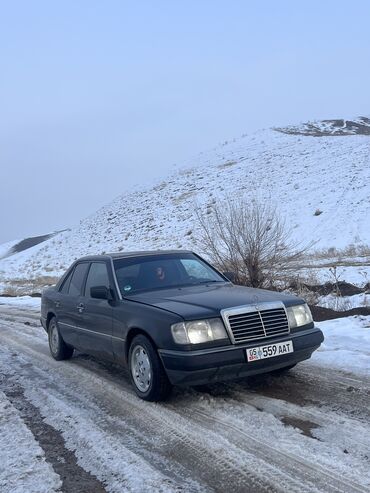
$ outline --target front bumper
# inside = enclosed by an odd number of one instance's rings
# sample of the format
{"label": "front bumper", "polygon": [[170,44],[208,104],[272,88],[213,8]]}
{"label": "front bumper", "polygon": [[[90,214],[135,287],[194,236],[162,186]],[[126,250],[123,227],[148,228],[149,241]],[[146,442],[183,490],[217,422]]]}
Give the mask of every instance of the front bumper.
{"label": "front bumper", "polygon": [[[256,341],[246,344],[235,345],[199,350],[190,351],[158,350],[171,384],[182,385],[195,385],[240,378],[270,371],[292,365],[309,358],[314,351],[320,346],[324,339],[321,329],[314,327],[310,329],[300,331],[283,336]],[[288,341],[293,340],[294,352],[279,356],[252,362],[247,362],[246,348],[260,346]]]}

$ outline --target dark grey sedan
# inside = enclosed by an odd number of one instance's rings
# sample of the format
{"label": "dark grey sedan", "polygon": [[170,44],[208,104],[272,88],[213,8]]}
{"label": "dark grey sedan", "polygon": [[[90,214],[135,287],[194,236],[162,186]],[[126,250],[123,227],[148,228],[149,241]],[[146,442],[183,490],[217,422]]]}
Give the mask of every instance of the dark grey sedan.
{"label": "dark grey sedan", "polygon": [[245,377],[259,373],[284,371],[309,358],[323,341],[323,334],[314,324],[307,304],[296,296],[234,285],[230,280],[197,255],[189,251],[150,251],[84,257],[74,262],[56,286],[46,289],[42,294],[41,322],[48,335],[51,354],[57,360],[69,359],[75,349],[128,366],[133,386],[138,396],[148,401],[161,401],[169,395],[172,385],[194,385]]}

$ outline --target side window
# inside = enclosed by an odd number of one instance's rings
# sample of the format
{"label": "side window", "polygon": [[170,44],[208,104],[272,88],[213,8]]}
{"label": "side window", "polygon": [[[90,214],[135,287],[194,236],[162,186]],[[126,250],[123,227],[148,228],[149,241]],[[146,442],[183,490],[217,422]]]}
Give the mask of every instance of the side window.
{"label": "side window", "polygon": [[86,282],[85,289],[85,296],[90,297],[90,288],[97,286],[104,286],[108,288],[110,283],[109,284],[109,279],[107,267],[105,263],[101,262],[93,262],[90,267]]}
{"label": "side window", "polygon": [[74,269],[72,269],[64,280],[62,285],[59,291],[62,293],[67,294],[69,289],[71,279]]}
{"label": "side window", "polygon": [[81,294],[81,292],[86,272],[89,264],[85,262],[86,263],[81,263],[77,264],[75,268],[70,282],[69,291],[68,291],[70,295],[74,295],[77,296]]}
{"label": "side window", "polygon": [[128,293],[137,286],[138,277],[140,272],[140,264],[136,263],[138,264],[134,264],[117,268],[115,269],[118,284],[121,291],[122,292]]}

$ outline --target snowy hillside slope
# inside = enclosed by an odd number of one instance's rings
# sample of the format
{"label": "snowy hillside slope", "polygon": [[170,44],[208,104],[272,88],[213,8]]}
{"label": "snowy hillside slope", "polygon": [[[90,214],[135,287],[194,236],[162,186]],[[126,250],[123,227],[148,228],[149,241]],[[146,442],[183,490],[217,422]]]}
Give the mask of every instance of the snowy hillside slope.
{"label": "snowy hillside slope", "polygon": [[[362,118],[341,125],[349,130],[345,135],[327,134],[328,127],[336,129],[340,120],[319,122],[292,127],[262,130],[225,143],[177,167],[171,175],[148,187],[140,187],[126,192],[84,220],[77,226],[32,248],[0,261],[0,283],[10,279],[30,279],[46,275],[57,276],[76,258],[85,254],[129,250],[175,248],[189,248],[205,254],[194,242],[198,235],[193,207],[198,206],[211,215],[213,205],[224,198],[243,195],[271,201],[279,209],[296,238],[305,243],[311,240],[317,241],[315,248],[343,248],[351,244],[370,244],[370,137],[365,128],[370,129],[370,119]],[[312,136],[306,130],[312,126],[323,131],[320,135]]]}
{"label": "snowy hillside slope", "polygon": [[3,258],[7,257],[9,255],[9,251],[21,240],[14,240],[1,244],[0,247],[0,260]]}
{"label": "snowy hillside slope", "polygon": [[48,240],[58,234],[60,232],[55,232],[33,237],[29,237],[22,240],[13,241],[0,245],[0,259],[3,259],[19,253],[40,244]]}
{"label": "snowy hillside slope", "polygon": [[360,117],[351,120],[339,119],[309,122],[295,126],[293,125],[283,128],[275,128],[275,130],[288,134],[295,135],[309,135],[319,137],[325,136],[364,135],[370,135],[370,118],[364,117]]}

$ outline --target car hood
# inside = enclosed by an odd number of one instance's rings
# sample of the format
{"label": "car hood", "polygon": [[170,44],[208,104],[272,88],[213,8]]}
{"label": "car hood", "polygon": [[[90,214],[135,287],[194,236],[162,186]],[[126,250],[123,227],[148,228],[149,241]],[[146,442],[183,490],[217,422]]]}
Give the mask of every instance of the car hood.
{"label": "car hood", "polygon": [[245,305],[276,301],[281,301],[287,306],[296,305],[305,301],[295,296],[283,293],[240,286],[234,285],[230,283],[217,284],[181,287],[162,290],[150,291],[129,296],[128,299],[149,305],[175,313],[188,320],[203,318],[215,317],[220,315],[220,310],[227,308]]}

